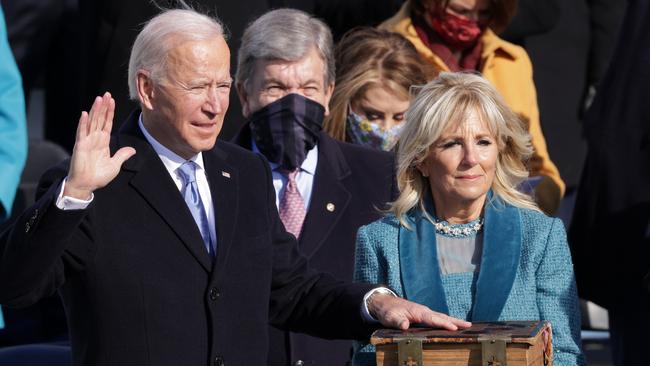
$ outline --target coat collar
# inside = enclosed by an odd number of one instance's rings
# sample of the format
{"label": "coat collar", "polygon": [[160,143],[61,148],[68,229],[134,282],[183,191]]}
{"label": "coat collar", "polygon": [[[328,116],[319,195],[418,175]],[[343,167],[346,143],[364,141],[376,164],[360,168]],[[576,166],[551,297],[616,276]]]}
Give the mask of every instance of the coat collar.
{"label": "coat collar", "polygon": [[[397,13],[379,26],[380,28],[401,34],[411,42],[421,55],[441,71],[449,71],[447,65],[424,44],[418,36],[411,19],[409,2],[405,2]],[[483,44],[483,48],[481,56],[482,64],[496,53],[500,52],[512,59],[516,60],[521,52],[517,46],[506,41],[497,36],[491,29],[487,29],[480,38]]]}
{"label": "coat collar", "polygon": [[[419,208],[414,208],[407,213],[406,220],[411,229],[399,225],[399,249],[400,269],[405,297],[410,300],[427,306],[433,310],[449,315],[449,311],[442,282],[437,254],[435,228],[426,218],[423,211]],[[429,200],[427,200],[427,210],[431,212],[432,205],[428,204]]]}
{"label": "coat collar", "polygon": [[514,61],[522,54],[519,46],[506,41],[502,39],[495,33],[491,29],[487,29],[483,34],[481,38],[481,42],[483,43],[482,57],[481,55],[482,60],[485,60],[497,53],[502,53],[506,56]]}
{"label": "coat collar", "polygon": [[[223,269],[232,240],[237,217],[238,197],[237,171],[227,163],[227,153],[219,147],[219,142],[212,150],[204,152],[203,157],[215,211],[217,239],[217,260],[213,261],[207,252],[198,229],[185,202],[178,191],[162,162],[142,133],[138,125],[138,117],[141,111],[135,110],[123,124],[117,137],[117,148],[124,146],[133,146],[137,153],[123,164],[122,170],[134,173],[129,183],[150,205],[172,229],[187,248],[207,272],[212,271],[213,265]],[[227,208],[228,212],[220,212]]]}
{"label": "coat collar", "polygon": [[[484,213],[483,250],[470,319],[474,321],[493,321],[498,320],[512,288],[518,267],[521,248],[521,225],[519,211],[516,207],[508,205],[491,193],[487,197]],[[407,221],[412,227],[412,231],[400,225],[399,234],[399,245],[400,267],[404,292],[407,299],[426,305],[435,311],[449,314],[438,261],[435,228],[419,208],[413,208],[406,216]],[[432,199],[426,199],[425,206],[427,211],[434,214]]]}
{"label": "coat collar", "polygon": [[245,149],[252,150],[252,145],[251,147],[252,140],[252,136],[249,122],[246,122],[242,127],[232,139],[231,142],[245,148]]}

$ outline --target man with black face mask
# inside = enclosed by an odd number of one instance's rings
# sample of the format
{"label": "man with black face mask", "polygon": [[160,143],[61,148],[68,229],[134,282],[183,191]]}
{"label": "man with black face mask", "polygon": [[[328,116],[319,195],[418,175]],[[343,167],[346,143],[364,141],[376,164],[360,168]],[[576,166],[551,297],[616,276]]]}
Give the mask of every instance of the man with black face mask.
{"label": "man with black face mask", "polygon": [[[379,218],[381,209],[394,197],[394,157],[390,154],[336,141],[321,130],[324,117],[329,111],[328,105],[334,86],[334,67],[332,37],[329,29],[324,23],[301,11],[288,9],[281,9],[267,13],[252,23],[244,33],[239,51],[236,83],[244,114],[248,122],[235,138],[235,142],[265,156],[272,167],[278,209],[286,229],[298,238],[300,248],[316,269],[333,274],[344,280],[351,280],[353,274],[355,239],[358,228]],[[268,365],[343,365],[350,359],[350,341],[328,341],[300,334],[286,333],[271,327]]]}

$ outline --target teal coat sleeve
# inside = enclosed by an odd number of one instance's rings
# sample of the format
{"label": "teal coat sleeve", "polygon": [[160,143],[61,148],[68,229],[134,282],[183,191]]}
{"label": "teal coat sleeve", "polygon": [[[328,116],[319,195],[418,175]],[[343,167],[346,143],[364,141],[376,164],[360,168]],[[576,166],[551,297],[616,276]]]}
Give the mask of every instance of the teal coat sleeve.
{"label": "teal coat sleeve", "polygon": [[[403,298],[403,291],[399,282],[399,263],[396,256],[398,237],[398,224],[394,217],[386,217],[358,229],[356,244],[354,282],[381,284],[387,286],[399,296]],[[375,347],[365,342],[355,342],[352,366],[372,366],[376,365]]]}
{"label": "teal coat sleeve", "polygon": [[[375,249],[367,234],[368,226],[363,226],[358,230],[356,243],[355,260],[354,281],[365,283],[385,283],[385,278],[382,282],[380,279],[382,272],[379,271],[379,260]],[[375,365],[375,350],[373,346],[366,343],[355,341],[354,344],[353,366],[370,366]]]}
{"label": "teal coat sleeve", "polygon": [[367,227],[363,226],[359,230],[357,234],[355,258],[355,263],[354,282],[372,283],[379,283],[380,272],[379,269],[379,262],[376,251],[372,243],[369,239],[367,233]]}
{"label": "teal coat sleeve", "polygon": [[[9,217],[24,164],[26,159],[27,146],[26,116],[21,77],[8,42],[4,14],[0,6],[0,171],[2,175],[0,182],[0,222],[4,221]],[[4,328],[4,321],[0,308],[0,329]]]}
{"label": "teal coat sleeve", "polygon": [[0,7],[0,172],[2,172],[0,182],[0,222],[5,221],[10,214],[16,191],[26,159],[27,151],[27,136],[25,104],[21,77],[13,55],[8,42],[3,10]]}
{"label": "teal coat sleeve", "polygon": [[580,313],[577,292],[573,270],[573,266],[564,228],[561,220],[553,219],[545,250],[535,276],[537,288],[537,294],[536,299],[540,314],[540,318],[551,321],[553,332],[554,354],[554,364],[559,365],[584,365],[585,361],[580,346]]}

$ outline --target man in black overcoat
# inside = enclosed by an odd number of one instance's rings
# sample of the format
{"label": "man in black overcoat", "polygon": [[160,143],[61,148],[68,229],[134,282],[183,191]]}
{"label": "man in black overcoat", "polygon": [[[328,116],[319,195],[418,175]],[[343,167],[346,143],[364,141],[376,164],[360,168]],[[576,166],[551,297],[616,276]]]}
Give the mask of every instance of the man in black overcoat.
{"label": "man in black overcoat", "polygon": [[220,22],[190,10],[172,10],[154,17],[136,38],[129,64],[129,92],[141,105],[124,123],[118,134],[110,136],[115,105],[109,93],[97,97],[89,113],[81,113],[71,160],[47,172],[40,182],[37,202],[18,217],[14,226],[0,235],[0,305],[26,306],[58,290],[65,304],[75,365],[264,365],[268,349],[267,323],[324,337],[368,337],[373,317],[386,326],[407,328],[411,321],[454,329],[468,324],[382,292],[370,284],[347,284],[310,269],[305,258],[299,253],[294,237],[286,232],[278,216],[270,171],[265,158],[218,139],[228,105],[231,83],[229,53]]}
{"label": "man in black overcoat", "polygon": [[[313,267],[348,281],[353,279],[356,234],[359,227],[381,218],[381,212],[395,196],[394,159],[393,154],[335,140],[321,130],[323,118],[327,112],[334,85],[333,46],[330,30],[323,22],[304,12],[292,9],[280,9],[265,14],[249,25],[243,36],[238,57],[237,86],[247,123],[235,138],[235,143],[264,155],[271,165],[280,216],[285,217],[287,193],[291,184],[285,171],[296,171],[295,177],[304,209],[304,222],[286,227],[298,238],[300,249],[309,259]],[[268,365],[343,365],[351,358],[351,342],[318,339],[307,335],[285,332],[270,328],[271,345]]]}

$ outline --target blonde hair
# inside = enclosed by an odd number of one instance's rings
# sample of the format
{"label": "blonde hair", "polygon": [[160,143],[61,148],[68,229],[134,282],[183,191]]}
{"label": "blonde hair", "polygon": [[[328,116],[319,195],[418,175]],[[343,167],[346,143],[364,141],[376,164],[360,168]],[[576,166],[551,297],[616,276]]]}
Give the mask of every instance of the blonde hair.
{"label": "blonde hair", "polygon": [[335,49],[337,76],[334,90],[330,103],[330,112],[324,121],[324,130],[332,137],[341,141],[346,141],[346,124],[349,108],[352,103],[365,95],[366,91],[373,87],[381,86],[388,87],[391,91],[405,99],[409,99],[409,88],[413,85],[421,85],[427,81],[427,71],[431,67],[421,60],[420,56],[412,44],[401,35],[387,31],[368,27],[360,27],[351,30],[345,34]]}
{"label": "blonde hair", "polygon": [[540,211],[530,196],[520,192],[516,188],[529,174],[524,162],[532,155],[530,137],[523,123],[516,114],[509,109],[500,95],[488,81],[476,74],[441,72],[439,76],[419,89],[406,114],[406,124],[397,145],[397,182],[400,193],[399,197],[390,205],[389,211],[395,215],[403,226],[409,227],[405,219],[405,214],[417,205],[424,211],[423,197],[429,188],[427,178],[423,177],[417,167],[428,157],[429,149],[447,129],[462,121],[468,110],[473,109],[479,114],[496,140],[499,152],[497,160],[495,176],[491,188],[495,196],[512,205]]}

